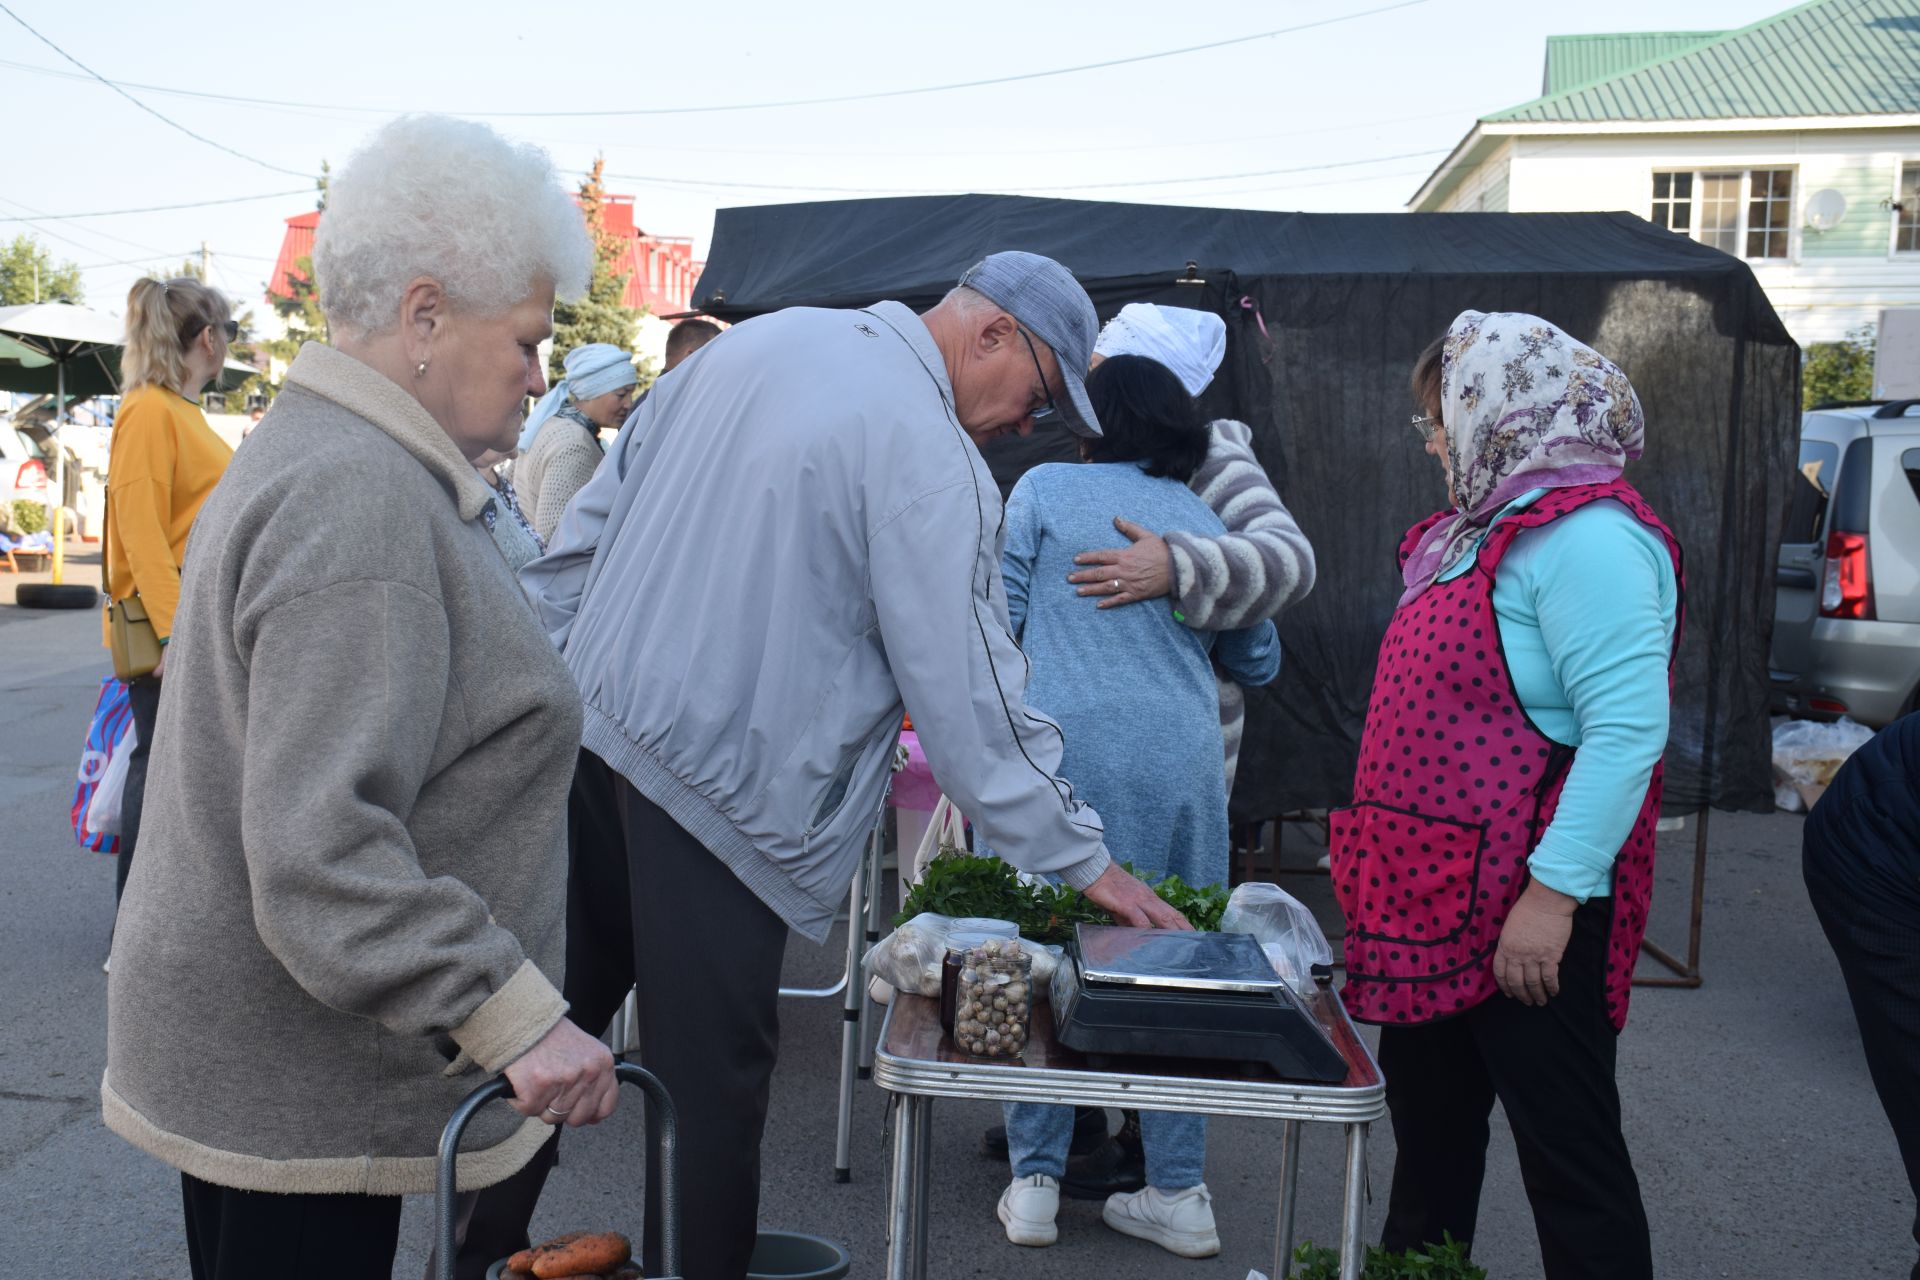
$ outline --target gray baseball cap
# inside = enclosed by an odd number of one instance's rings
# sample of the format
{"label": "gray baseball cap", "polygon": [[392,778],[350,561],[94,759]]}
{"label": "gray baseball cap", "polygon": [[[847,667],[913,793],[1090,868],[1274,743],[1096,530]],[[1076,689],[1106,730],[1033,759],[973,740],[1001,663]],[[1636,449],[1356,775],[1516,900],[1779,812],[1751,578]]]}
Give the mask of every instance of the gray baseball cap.
{"label": "gray baseball cap", "polygon": [[1078,435],[1098,438],[1102,433],[1086,392],[1085,379],[1100,325],[1090,298],[1066,268],[1048,257],[1020,251],[1004,251],[986,257],[963,275],[958,284],[976,291],[1009,313],[1054,353],[1067,394],[1055,402],[1067,426]]}

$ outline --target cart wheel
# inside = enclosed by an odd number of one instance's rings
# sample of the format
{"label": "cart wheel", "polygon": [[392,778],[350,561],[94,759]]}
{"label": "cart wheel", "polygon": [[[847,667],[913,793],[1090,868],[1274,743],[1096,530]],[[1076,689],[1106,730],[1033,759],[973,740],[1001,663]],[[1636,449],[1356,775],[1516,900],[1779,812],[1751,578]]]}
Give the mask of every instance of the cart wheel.
{"label": "cart wheel", "polygon": [[94,608],[98,601],[98,590],[91,586],[79,584],[23,583],[16,588],[15,602],[20,606],[28,608],[73,610]]}

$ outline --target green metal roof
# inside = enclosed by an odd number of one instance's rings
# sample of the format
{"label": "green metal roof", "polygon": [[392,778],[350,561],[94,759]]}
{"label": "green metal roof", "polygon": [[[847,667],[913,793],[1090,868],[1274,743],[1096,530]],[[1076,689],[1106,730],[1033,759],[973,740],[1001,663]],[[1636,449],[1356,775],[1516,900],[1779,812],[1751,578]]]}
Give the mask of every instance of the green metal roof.
{"label": "green metal roof", "polygon": [[1548,36],[1542,95],[1551,96],[1609,79],[1620,73],[1701,46],[1727,33],[1721,31],[1594,34]]}
{"label": "green metal roof", "polygon": [[[1793,9],[1685,49],[1488,116],[1485,122],[1602,122],[1873,115],[1920,112],[1920,0],[1812,0]],[[1550,46],[1548,78],[1554,78]]]}

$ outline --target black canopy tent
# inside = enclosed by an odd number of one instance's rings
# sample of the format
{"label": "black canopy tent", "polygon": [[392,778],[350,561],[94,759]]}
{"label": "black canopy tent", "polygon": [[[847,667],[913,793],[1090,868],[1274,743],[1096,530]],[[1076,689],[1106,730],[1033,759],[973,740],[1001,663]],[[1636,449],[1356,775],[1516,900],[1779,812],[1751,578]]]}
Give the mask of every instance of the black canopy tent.
{"label": "black canopy tent", "polygon": [[[1796,452],[1799,353],[1744,262],[1626,214],[1357,215],[1273,213],[974,195],[824,202],[721,210],[695,305],[728,322],[789,306],[860,306],[885,297],[929,307],[982,255],[1014,247],[1052,256],[1076,273],[1104,319],[1132,300],[1211,309],[1228,320],[1227,361],[1201,402],[1210,415],[1250,422],[1261,459],[1318,551],[1319,587],[1280,621],[1286,659],[1280,680],[1252,694],[1233,811],[1242,821],[1346,802],[1379,642],[1400,590],[1394,552],[1405,528],[1445,503],[1442,476],[1409,429],[1408,371],[1416,355],[1462,309],[1526,311],[1544,316],[1612,357],[1631,375],[1648,415],[1647,455],[1627,471],[1686,546],[1686,636],[1677,670],[1666,792],[1670,810],[1772,806],[1767,700],[1775,550]],[[1069,441],[1053,436],[989,449],[1003,484],[1041,458],[1071,456]]]}

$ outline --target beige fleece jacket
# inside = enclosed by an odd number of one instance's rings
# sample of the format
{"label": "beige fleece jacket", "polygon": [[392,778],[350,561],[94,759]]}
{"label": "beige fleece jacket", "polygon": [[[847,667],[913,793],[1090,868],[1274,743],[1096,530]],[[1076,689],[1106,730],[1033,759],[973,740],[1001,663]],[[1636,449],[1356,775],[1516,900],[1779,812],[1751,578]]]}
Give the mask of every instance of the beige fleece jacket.
{"label": "beige fleece jacket", "polygon": [[[103,1114],[113,1131],[165,1162],[213,1184],[273,1192],[403,1194],[432,1191],[437,1135],[459,1099],[535,1044],[560,1019],[565,910],[565,801],[581,731],[580,697],[479,517],[491,493],[420,404],[380,374],[336,350],[309,343],[290,369],[286,389],[200,514],[187,564],[152,753],[141,841],[114,937]],[[501,1105],[482,1112],[469,1132],[459,1180],[468,1189],[499,1182],[530,1159],[548,1130]]]}
{"label": "beige fleece jacket", "polygon": [[543,540],[550,540],[571,499],[592,477],[604,455],[596,434],[567,416],[556,416],[541,426],[527,452],[513,462],[512,479],[529,521]]}

